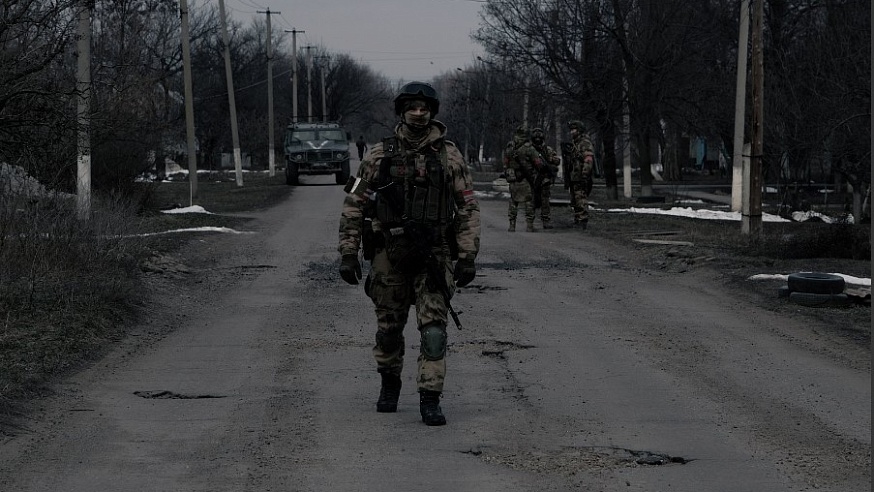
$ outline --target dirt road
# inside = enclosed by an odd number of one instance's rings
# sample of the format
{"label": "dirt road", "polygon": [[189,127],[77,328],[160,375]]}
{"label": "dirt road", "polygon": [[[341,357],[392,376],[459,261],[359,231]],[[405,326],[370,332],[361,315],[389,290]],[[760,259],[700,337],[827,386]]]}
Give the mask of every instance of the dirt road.
{"label": "dirt road", "polygon": [[[336,231],[343,191],[335,184],[300,186],[286,203],[257,215],[252,235],[206,235],[177,259],[194,273],[156,278],[156,289],[170,289],[171,296],[156,304],[154,317],[107,357],[59,385],[56,394],[38,402],[17,433],[0,446],[0,491],[361,491],[365,490],[502,491],[854,491],[870,489],[871,405],[870,350],[830,336],[812,317],[775,315],[752,304],[701,269],[680,276],[648,271],[625,252],[580,231],[561,229],[536,233],[506,233],[505,201],[482,201],[483,229],[478,278],[453,298],[465,329],[451,328],[447,383],[443,406],[449,425],[430,429],[420,422],[412,363],[407,366],[398,414],[375,413],[379,382],[371,356],[375,324],[371,306],[360,287],[346,286],[337,275]],[[418,353],[416,330],[410,325],[407,336],[408,354]]]}

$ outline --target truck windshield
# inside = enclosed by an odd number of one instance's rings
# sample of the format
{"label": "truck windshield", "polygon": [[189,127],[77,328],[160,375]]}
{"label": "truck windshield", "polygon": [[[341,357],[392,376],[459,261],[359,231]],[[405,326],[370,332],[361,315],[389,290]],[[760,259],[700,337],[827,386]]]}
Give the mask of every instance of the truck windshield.
{"label": "truck windshield", "polygon": [[326,140],[344,142],[345,140],[345,136],[343,131],[339,129],[309,129],[305,130],[295,130],[290,136],[290,140],[292,143],[296,143],[308,141],[324,141]]}
{"label": "truck windshield", "polygon": [[343,131],[338,129],[327,129],[323,130],[319,130],[317,138],[322,140],[345,141],[345,136]]}

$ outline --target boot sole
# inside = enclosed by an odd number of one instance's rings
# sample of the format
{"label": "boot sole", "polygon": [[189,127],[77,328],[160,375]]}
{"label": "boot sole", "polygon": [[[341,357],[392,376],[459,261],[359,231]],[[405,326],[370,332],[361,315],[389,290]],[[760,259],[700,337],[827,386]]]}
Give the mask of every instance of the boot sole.
{"label": "boot sole", "polygon": [[393,413],[397,412],[397,405],[377,405],[377,412],[380,413]]}

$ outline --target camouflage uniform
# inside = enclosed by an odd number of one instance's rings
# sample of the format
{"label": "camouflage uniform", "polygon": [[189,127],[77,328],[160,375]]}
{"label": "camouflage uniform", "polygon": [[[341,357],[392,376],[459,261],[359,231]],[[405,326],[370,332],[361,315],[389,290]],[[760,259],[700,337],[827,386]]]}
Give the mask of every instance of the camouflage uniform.
{"label": "camouflage uniform", "polygon": [[571,202],[574,216],[574,223],[585,227],[589,219],[588,198],[591,192],[593,183],[593,172],[594,148],[589,136],[586,132],[582,122],[577,120],[569,122],[569,127],[577,129],[577,133],[573,137],[573,148],[568,177]]}
{"label": "camouflage uniform", "polygon": [[532,144],[539,154],[542,164],[537,170],[537,177],[535,181],[539,189],[539,198],[541,214],[541,220],[544,228],[551,228],[551,208],[550,204],[551,194],[551,188],[560,165],[560,158],[557,152],[543,141],[543,131],[538,128],[532,131]]}
{"label": "camouflage uniform", "polygon": [[531,144],[528,132],[523,126],[516,130],[513,139],[506,146],[504,156],[505,175],[509,186],[510,198],[508,211],[509,225],[508,231],[514,231],[520,202],[525,210],[525,217],[528,231],[534,231],[535,210],[532,201],[533,186],[536,170],[541,164],[540,155]]}
{"label": "camouflage uniform", "polygon": [[[407,273],[399,271],[389,259],[389,235],[378,217],[374,190],[380,181],[381,164],[387,153],[386,140],[372,146],[359,168],[357,177],[368,183],[368,189],[362,194],[349,193],[345,199],[341,216],[338,251],[343,255],[358,253],[367,222],[371,224],[375,239],[370,273],[365,283],[365,291],[374,303],[377,320],[376,342],[372,350],[379,372],[400,375],[404,364],[405,341],[403,333],[411,306],[415,306],[418,329],[439,327],[445,340],[449,306],[442,293],[429,287],[426,271]],[[444,186],[450,187],[452,216],[432,243],[432,249],[444,272],[447,286],[453,286],[450,243],[453,239],[457,246],[457,258],[474,260],[479,250],[480,222],[479,204],[474,197],[472,179],[461,155],[455,145],[444,139],[446,128],[440,121],[431,120],[429,136],[415,148],[404,139],[400,124],[395,129],[396,143],[401,149],[391,155],[402,153],[406,167],[392,168],[394,173],[397,169],[409,172],[403,182],[408,184],[416,178],[429,179],[423,164],[429,154],[433,160],[435,152],[445,168]],[[442,392],[446,369],[445,354],[426,354],[423,343],[419,354],[417,382],[419,390]],[[446,233],[454,229],[454,238],[449,238]]]}

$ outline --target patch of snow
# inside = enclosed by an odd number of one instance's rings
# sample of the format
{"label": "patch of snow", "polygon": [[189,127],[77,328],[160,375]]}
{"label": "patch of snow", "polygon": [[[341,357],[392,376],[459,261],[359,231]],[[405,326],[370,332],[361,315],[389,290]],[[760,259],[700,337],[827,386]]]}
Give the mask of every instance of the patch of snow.
{"label": "patch of snow", "polygon": [[44,197],[50,195],[44,186],[35,179],[27,174],[23,168],[4,163],[0,163],[0,193],[7,195],[21,195],[27,197]]}
{"label": "patch of snow", "polygon": [[854,224],[854,217],[850,214],[843,218],[836,218],[812,211],[801,212],[803,211],[796,211],[791,214],[794,221],[799,222],[804,222],[815,218],[829,224],[835,223],[840,221],[844,221],[849,224]]}
{"label": "patch of snow", "polygon": [[201,206],[197,205],[186,207],[167,210],[163,210],[162,213],[172,214],[195,213],[214,214],[207,211]]}
{"label": "patch of snow", "polygon": [[[665,209],[655,208],[644,208],[633,207],[625,209],[608,209],[607,212],[626,212],[644,214],[656,214],[678,216],[702,219],[715,220],[741,221],[743,215],[739,212],[729,212],[700,209],[694,209],[687,207]],[[792,222],[789,220],[773,214],[762,213],[762,221],[767,222]]]}
{"label": "patch of snow", "polygon": [[151,233],[144,233],[135,235],[132,237],[144,237],[168,234],[190,232],[215,232],[235,234],[254,234],[254,232],[246,231],[238,231],[230,228],[206,226],[207,227],[187,228],[177,229]]}
{"label": "patch of snow", "polygon": [[[871,287],[871,278],[861,278],[839,273],[831,273],[830,274],[842,277],[847,285],[862,286]],[[757,274],[748,277],[748,280],[775,280],[788,281],[788,274]],[[801,273],[813,273],[811,272],[798,272]]]}

